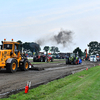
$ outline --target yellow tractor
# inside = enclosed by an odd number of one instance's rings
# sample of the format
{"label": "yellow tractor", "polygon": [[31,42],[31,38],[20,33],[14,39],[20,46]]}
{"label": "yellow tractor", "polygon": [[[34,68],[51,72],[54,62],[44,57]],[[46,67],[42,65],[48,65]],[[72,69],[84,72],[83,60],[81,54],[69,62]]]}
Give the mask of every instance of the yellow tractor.
{"label": "yellow tractor", "polygon": [[2,43],[0,53],[0,70],[2,68],[6,68],[7,72],[12,72],[12,73],[17,71],[18,67],[19,68],[24,71],[27,71],[29,68],[29,63],[27,59],[27,58],[20,54],[19,48],[19,44],[21,43],[15,42],[14,42],[12,38],[12,41],[6,41],[6,40],[5,38],[3,42],[2,40]]}

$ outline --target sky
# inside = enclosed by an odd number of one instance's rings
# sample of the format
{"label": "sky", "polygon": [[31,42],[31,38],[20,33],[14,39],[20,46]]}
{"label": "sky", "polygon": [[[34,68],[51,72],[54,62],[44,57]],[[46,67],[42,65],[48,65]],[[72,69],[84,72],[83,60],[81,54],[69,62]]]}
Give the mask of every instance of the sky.
{"label": "sky", "polygon": [[42,50],[45,45],[50,46],[57,46],[60,50],[62,52],[71,52],[77,47],[79,47],[83,52],[88,46],[89,42],[94,41],[100,42],[100,0],[0,0],[0,40],[3,41],[5,37],[9,42],[13,37],[14,41],[22,40],[20,41],[25,42],[34,42],[38,40],[44,39],[44,38],[48,39],[50,37],[49,36],[57,34],[63,29],[64,30],[71,31],[73,32],[73,36],[72,42],[66,45],[66,47],[61,46],[63,45],[56,44],[52,42],[51,43],[49,39],[43,46],[42,44],[41,48]]}

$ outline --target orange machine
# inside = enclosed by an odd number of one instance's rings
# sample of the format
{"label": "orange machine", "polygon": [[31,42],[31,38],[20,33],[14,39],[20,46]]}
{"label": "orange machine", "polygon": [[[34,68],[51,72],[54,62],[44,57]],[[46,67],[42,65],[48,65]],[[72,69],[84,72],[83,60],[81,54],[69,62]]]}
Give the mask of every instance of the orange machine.
{"label": "orange machine", "polygon": [[85,60],[89,60],[89,57],[87,53],[87,49],[85,49],[85,55],[86,53]]}
{"label": "orange machine", "polygon": [[0,68],[7,68],[5,69],[9,72],[16,72],[19,67],[20,69],[25,71],[29,69],[29,63],[27,59],[26,60],[26,56],[25,58],[24,56],[20,54],[20,52],[18,48],[19,48],[19,43],[18,42],[14,42],[12,38],[12,41],[6,41],[6,40],[5,38],[3,42],[2,40],[2,43],[0,53]]}
{"label": "orange machine", "polygon": [[87,58],[87,49],[85,49],[86,55],[86,60]]}

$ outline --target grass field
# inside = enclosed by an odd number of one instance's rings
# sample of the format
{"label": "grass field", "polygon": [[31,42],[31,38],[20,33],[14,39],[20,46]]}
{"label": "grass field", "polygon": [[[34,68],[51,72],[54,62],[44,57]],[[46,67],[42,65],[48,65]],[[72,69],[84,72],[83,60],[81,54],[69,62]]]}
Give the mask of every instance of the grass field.
{"label": "grass field", "polygon": [[53,81],[45,85],[42,85],[36,88],[32,89],[29,90],[28,94],[25,94],[24,91],[21,92],[15,95],[12,95],[8,98],[0,99],[3,100],[16,100],[14,99],[19,100],[100,100],[100,66],[95,66],[97,67],[93,67],[90,69],[86,70],[73,74],[61,79]]}
{"label": "grass field", "polygon": [[[52,63],[65,63],[65,59],[59,59],[61,60],[57,59],[53,59],[55,60],[52,62],[31,62],[31,64],[39,64]],[[29,61],[30,61],[30,60],[29,59]]]}

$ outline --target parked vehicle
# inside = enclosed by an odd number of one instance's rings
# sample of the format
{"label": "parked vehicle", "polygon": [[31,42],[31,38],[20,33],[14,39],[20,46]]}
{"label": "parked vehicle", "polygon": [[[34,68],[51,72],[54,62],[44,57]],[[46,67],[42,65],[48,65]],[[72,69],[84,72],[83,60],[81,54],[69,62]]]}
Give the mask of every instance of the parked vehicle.
{"label": "parked vehicle", "polygon": [[91,55],[90,57],[90,61],[97,62],[97,60],[96,55]]}
{"label": "parked vehicle", "polygon": [[97,61],[100,61],[100,57],[97,53],[96,57]]}

